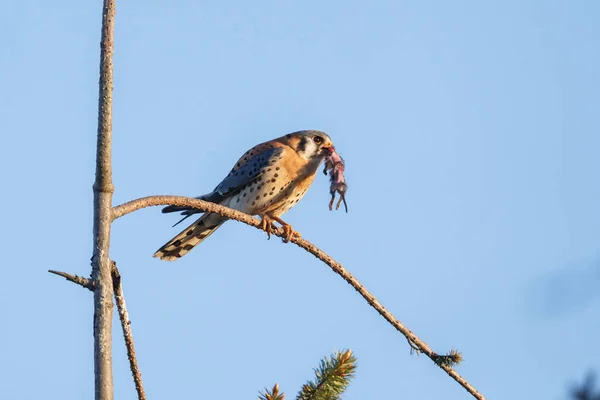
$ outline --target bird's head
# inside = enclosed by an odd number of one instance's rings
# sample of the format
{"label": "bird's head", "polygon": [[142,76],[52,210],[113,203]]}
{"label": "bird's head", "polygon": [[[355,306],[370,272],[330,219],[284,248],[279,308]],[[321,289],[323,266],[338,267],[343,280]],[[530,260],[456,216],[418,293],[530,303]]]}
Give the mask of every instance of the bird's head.
{"label": "bird's head", "polygon": [[329,136],[323,132],[315,130],[305,130],[288,134],[282,138],[288,146],[292,147],[301,157],[307,160],[317,160],[320,162],[325,157],[331,154],[335,149]]}

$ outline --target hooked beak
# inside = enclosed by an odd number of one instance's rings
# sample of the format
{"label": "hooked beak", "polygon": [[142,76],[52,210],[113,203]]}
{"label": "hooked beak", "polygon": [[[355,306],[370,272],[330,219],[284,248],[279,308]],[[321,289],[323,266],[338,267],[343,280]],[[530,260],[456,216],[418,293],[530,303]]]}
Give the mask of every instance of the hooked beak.
{"label": "hooked beak", "polygon": [[323,146],[322,147],[323,151],[327,153],[328,154],[333,154],[331,153],[335,152],[335,148],[331,142]]}

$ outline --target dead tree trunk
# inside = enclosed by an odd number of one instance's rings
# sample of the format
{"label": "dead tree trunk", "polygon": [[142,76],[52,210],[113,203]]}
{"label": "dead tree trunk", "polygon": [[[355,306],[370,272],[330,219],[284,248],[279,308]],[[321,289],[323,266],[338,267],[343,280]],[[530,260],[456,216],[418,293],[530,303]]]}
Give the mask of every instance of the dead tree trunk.
{"label": "dead tree trunk", "polygon": [[113,79],[113,44],[115,8],[115,0],[104,0],[103,10],[101,44],[99,91],[97,146],[96,171],[95,182],[93,186],[94,194],[94,215],[92,272],[91,276],[94,283],[94,320],[93,324],[94,346],[95,400],[113,400],[112,348],[113,284],[111,273],[112,267],[109,256],[110,238],[110,228],[112,220],[112,200],[114,189],[112,181],[112,162],[111,158],[112,148],[112,101]]}

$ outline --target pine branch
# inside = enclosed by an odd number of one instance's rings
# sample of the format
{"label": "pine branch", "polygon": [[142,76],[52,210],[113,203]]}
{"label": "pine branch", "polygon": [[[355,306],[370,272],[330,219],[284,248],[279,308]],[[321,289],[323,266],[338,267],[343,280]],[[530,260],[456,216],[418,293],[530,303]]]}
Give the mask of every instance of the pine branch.
{"label": "pine branch", "polygon": [[571,395],[573,400],[600,400],[600,391],[595,389],[595,376],[591,373],[589,373],[584,382],[580,385],[571,389]]}
{"label": "pine branch", "polygon": [[265,392],[259,393],[259,400],[284,400],[284,394],[279,392],[279,387],[277,383],[276,383],[271,390],[265,388]]}
{"label": "pine branch", "polygon": [[438,366],[442,366],[453,367],[463,361],[462,353],[461,353],[454,349],[450,349],[452,350],[446,355],[435,355],[432,359]]}
{"label": "pine branch", "polygon": [[297,396],[297,400],[337,400],[347,388],[356,370],[356,360],[350,349],[343,352],[339,352],[323,359],[320,364],[319,368],[315,369],[315,380],[307,382],[302,388]]}

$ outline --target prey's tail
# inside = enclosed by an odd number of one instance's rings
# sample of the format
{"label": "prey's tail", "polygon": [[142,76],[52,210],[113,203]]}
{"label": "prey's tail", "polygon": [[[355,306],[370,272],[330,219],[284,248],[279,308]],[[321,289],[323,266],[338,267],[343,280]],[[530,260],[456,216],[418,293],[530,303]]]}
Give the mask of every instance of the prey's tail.
{"label": "prey's tail", "polygon": [[[206,213],[197,220],[168,242],[155,252],[154,257],[168,261],[174,261],[188,253],[193,248],[200,243],[220,227],[228,218],[212,213]],[[191,216],[187,214],[184,219]]]}

